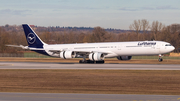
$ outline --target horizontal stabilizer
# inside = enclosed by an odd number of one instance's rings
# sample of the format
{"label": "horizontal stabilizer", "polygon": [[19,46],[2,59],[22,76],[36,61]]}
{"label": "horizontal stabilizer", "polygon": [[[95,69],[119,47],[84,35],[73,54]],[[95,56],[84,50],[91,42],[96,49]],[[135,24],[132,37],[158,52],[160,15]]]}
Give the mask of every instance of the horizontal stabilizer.
{"label": "horizontal stabilizer", "polygon": [[11,47],[16,47],[24,49],[29,49],[28,46],[18,45],[5,45]]}

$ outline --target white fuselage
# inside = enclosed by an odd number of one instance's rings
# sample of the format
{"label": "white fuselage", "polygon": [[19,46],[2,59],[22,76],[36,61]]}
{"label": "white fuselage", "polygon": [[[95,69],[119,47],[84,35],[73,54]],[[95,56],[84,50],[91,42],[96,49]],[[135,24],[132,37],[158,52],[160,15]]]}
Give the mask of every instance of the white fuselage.
{"label": "white fuselage", "polygon": [[129,56],[146,55],[155,55],[168,53],[174,50],[175,49],[174,47],[170,45],[171,44],[166,42],[160,41],[134,41],[130,42],[115,42],[97,43],[90,43],[72,44],[62,44],[48,45],[44,45],[43,47],[46,52],[51,56],[59,57],[59,54],[56,54],[48,50],[54,50],[67,51],[69,50],[77,52],[93,52],[106,53],[108,54],[104,56],[106,57],[110,57],[125,56]]}

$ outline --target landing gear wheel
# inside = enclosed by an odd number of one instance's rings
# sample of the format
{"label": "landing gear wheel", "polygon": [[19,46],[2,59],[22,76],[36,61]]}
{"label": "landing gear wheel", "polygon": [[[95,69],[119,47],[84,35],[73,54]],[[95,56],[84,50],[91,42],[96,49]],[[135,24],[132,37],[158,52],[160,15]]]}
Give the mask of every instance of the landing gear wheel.
{"label": "landing gear wheel", "polygon": [[158,61],[161,62],[164,60],[161,58],[159,58]]}
{"label": "landing gear wheel", "polygon": [[82,60],[79,60],[79,63],[82,63]]}
{"label": "landing gear wheel", "polygon": [[100,61],[96,61],[96,64],[104,64],[104,60]]}
{"label": "landing gear wheel", "polygon": [[92,64],[96,62],[89,60],[80,60],[79,63],[88,63]]}
{"label": "landing gear wheel", "polygon": [[96,62],[89,60],[87,60],[87,63],[91,63],[94,64]]}
{"label": "landing gear wheel", "polygon": [[94,63],[99,64],[103,64],[104,62],[104,60],[100,61],[96,61],[86,60],[80,60],[79,63],[83,63],[94,64]]}
{"label": "landing gear wheel", "polygon": [[86,63],[86,61],[82,60],[80,60],[79,63]]}

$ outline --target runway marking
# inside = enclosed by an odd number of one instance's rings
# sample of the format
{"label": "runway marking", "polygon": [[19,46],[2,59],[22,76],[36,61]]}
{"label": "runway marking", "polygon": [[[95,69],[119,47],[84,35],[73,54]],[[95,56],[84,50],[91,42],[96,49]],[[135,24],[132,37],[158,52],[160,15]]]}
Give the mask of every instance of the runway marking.
{"label": "runway marking", "polygon": [[[42,96],[30,95],[21,95],[23,96],[19,95],[2,95],[0,96],[6,97],[10,97],[23,98],[21,97],[28,98],[42,98],[53,99],[57,98],[64,99],[74,99],[79,100],[77,99],[82,100],[96,100],[109,101],[117,101],[121,100],[125,101],[125,99],[110,99],[96,98],[85,98],[71,97],[72,98],[68,97],[46,97]],[[136,99],[135,101],[137,101]],[[1,98],[0,100],[1,101]]]}
{"label": "runway marking", "polygon": [[13,66],[13,64],[0,64],[0,66]]}
{"label": "runway marking", "polygon": [[24,62],[25,63],[17,62],[0,62],[0,69],[35,69],[33,68],[38,69],[97,69],[114,70],[180,70],[180,65],[161,65],[153,64],[155,65],[149,64],[103,64],[99,65],[95,64],[69,64],[53,63],[38,63],[30,62],[32,63]]}
{"label": "runway marking", "polygon": [[[103,98],[102,96],[99,98],[97,98],[95,97],[99,95],[97,95],[94,97],[87,96],[79,97],[75,95],[77,94],[73,95],[68,95],[70,96],[65,95],[63,98],[63,95],[59,96],[50,96],[44,95],[46,96],[40,95],[19,95],[18,92],[16,96],[16,93],[13,93],[9,95],[6,95],[2,93],[2,95],[0,92],[0,99],[1,101],[1,97],[10,98],[10,97],[14,99],[19,98],[27,98],[25,99],[32,98],[39,98],[35,100],[40,100],[42,97],[42,100],[40,101],[43,101],[43,99],[52,100],[69,100],[67,101],[72,100],[81,100],[79,101],[87,100],[98,101],[173,101],[180,100],[180,98],[165,97],[165,98],[163,97],[165,99],[158,99],[159,97],[157,97],[157,99],[158,100],[152,99],[149,97],[149,99],[145,99],[141,100],[139,98],[141,97],[137,97],[137,100],[135,100],[136,99],[136,95],[134,98],[134,100],[132,99],[129,99],[130,96],[126,98],[128,99],[122,98],[112,98],[114,97],[107,98]],[[159,96],[161,97],[163,96]]]}

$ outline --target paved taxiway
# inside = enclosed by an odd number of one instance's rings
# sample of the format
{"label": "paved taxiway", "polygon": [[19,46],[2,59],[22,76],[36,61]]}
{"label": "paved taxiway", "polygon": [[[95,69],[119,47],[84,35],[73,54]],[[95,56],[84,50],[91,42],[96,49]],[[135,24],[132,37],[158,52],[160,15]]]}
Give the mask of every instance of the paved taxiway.
{"label": "paved taxiway", "polygon": [[180,100],[180,96],[162,95],[140,95],[122,94],[62,94],[44,93],[0,93],[0,101],[178,101]]}
{"label": "paved taxiway", "polygon": [[40,62],[42,63],[30,62],[0,62],[0,69],[95,69],[112,70],[180,70],[180,65],[166,64],[86,64],[70,63],[44,63]]}

